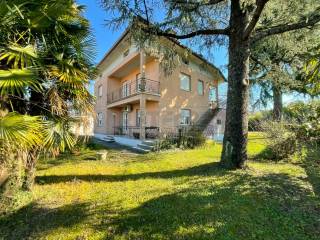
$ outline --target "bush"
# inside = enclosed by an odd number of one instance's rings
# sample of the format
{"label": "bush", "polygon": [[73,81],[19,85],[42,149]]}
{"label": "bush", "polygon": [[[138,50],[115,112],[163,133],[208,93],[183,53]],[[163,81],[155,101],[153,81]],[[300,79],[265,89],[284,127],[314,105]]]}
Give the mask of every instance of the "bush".
{"label": "bush", "polygon": [[162,150],[175,148],[192,149],[204,145],[206,141],[206,137],[204,136],[202,130],[195,126],[188,126],[186,127],[182,127],[178,129],[178,133],[174,133],[169,134],[158,141],[157,144],[156,149],[158,150]]}
{"label": "bush", "polygon": [[250,114],[248,122],[248,130],[251,131],[261,131],[262,127],[261,125],[263,122],[271,119],[272,115],[270,111],[262,111],[258,112],[255,113],[251,114]]}
{"label": "bush", "polygon": [[270,121],[266,121],[262,123],[262,128],[266,134],[268,146],[263,155],[263,157],[268,159],[275,160],[279,160],[291,157],[297,150],[298,148],[298,143],[296,133],[288,128],[288,125],[284,123]]}

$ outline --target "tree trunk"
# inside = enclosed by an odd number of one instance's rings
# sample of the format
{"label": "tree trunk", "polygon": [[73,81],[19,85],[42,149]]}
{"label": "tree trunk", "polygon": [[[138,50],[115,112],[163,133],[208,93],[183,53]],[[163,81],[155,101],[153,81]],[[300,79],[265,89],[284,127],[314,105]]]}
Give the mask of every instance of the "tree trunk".
{"label": "tree trunk", "polygon": [[22,162],[26,155],[24,151],[16,151],[15,153],[11,152],[6,156],[8,160],[7,162],[8,172],[8,176],[2,187],[2,191],[1,191],[5,196],[10,197],[14,196],[17,191],[21,189],[22,183]]}
{"label": "tree trunk", "polygon": [[38,157],[38,153],[37,149],[33,150],[30,150],[27,157],[25,165],[25,174],[24,179],[23,188],[28,191],[31,191],[34,184],[36,173],[36,165]]}
{"label": "tree trunk", "polygon": [[282,92],[280,88],[280,87],[274,85],[272,89],[273,91],[273,120],[275,121],[279,121],[279,123],[282,119],[282,111],[283,107],[282,98]]}
{"label": "tree trunk", "polygon": [[222,166],[230,169],[239,168],[243,168],[247,159],[247,146],[248,124],[248,111],[249,89],[249,61],[250,51],[249,40],[243,38],[245,27],[248,21],[248,14],[240,10],[241,9],[239,1],[231,1],[231,8],[230,30],[229,45],[228,87],[227,98],[226,122],[221,159]]}

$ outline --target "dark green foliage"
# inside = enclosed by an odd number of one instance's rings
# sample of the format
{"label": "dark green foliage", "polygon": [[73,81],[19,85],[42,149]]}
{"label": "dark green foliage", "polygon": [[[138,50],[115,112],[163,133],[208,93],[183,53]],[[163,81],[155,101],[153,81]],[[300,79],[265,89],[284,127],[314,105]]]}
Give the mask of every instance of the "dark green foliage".
{"label": "dark green foliage", "polygon": [[287,106],[284,111],[284,122],[276,122],[268,121],[262,122],[262,127],[268,139],[269,145],[265,153],[265,158],[274,159],[278,160],[288,158],[296,153],[302,154],[303,149],[310,144],[320,144],[320,101],[313,101],[308,103],[299,102],[293,103]]}
{"label": "dark green foliage", "polygon": [[261,111],[250,115],[249,117],[248,124],[248,130],[251,131],[261,131],[262,129],[262,123],[267,120],[269,120],[272,118],[272,114],[271,111]]}
{"label": "dark green foliage", "polygon": [[206,138],[201,130],[196,126],[185,126],[187,127],[182,127],[178,129],[178,133],[174,134],[170,134],[169,136],[165,136],[157,142],[156,150],[162,150],[174,148],[191,149],[204,145],[206,141]]}

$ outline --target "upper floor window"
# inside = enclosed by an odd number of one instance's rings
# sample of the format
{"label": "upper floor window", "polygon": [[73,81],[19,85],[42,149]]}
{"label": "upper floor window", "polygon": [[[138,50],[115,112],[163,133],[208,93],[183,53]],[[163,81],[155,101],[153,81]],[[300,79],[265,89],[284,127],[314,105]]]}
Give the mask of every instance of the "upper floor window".
{"label": "upper floor window", "polygon": [[103,114],[104,113],[100,112],[98,114],[98,126],[102,126],[103,124]]}
{"label": "upper floor window", "polygon": [[180,124],[183,125],[190,125],[191,123],[191,110],[189,109],[181,109],[180,114]]}
{"label": "upper floor window", "polygon": [[183,90],[187,91],[191,91],[191,77],[188,75],[181,73],[180,74],[180,88]]}
{"label": "upper floor window", "polygon": [[122,86],[122,97],[128,97],[130,94],[130,88],[129,88],[130,86],[128,81],[127,81],[123,83]]}
{"label": "upper floor window", "polygon": [[123,57],[125,57],[129,55],[129,49],[125,50],[123,53]]}
{"label": "upper floor window", "polygon": [[197,90],[199,95],[204,95],[204,82],[202,80],[198,80]]}
{"label": "upper floor window", "polygon": [[216,88],[211,86],[209,89],[209,101],[215,102],[216,100],[217,102],[216,89]]}
{"label": "upper floor window", "polygon": [[98,88],[98,96],[101,98],[103,95],[102,86],[101,84]]}
{"label": "upper floor window", "polygon": [[221,125],[222,123],[221,119],[217,119],[217,125]]}

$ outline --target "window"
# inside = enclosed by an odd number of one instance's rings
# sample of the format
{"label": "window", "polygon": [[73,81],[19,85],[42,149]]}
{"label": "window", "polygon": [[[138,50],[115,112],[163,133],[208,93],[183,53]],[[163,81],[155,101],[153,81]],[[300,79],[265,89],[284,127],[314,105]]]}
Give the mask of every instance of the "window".
{"label": "window", "polygon": [[129,49],[128,49],[124,51],[123,56],[124,57],[128,56],[129,52]]}
{"label": "window", "polygon": [[182,109],[180,113],[180,124],[183,125],[190,125],[191,123],[191,110],[187,109]]}
{"label": "window", "polygon": [[102,122],[103,118],[103,114],[104,113],[100,112],[98,114],[98,126],[103,126],[103,120]]}
{"label": "window", "polygon": [[197,87],[199,96],[200,95],[204,95],[204,82],[202,80],[198,80],[198,86]]}
{"label": "window", "polygon": [[122,97],[128,97],[129,95],[129,84],[127,81],[123,83],[122,88]]}
{"label": "window", "polygon": [[128,128],[128,112],[123,112],[122,119],[122,125],[124,131],[125,129],[125,132]]}
{"label": "window", "polygon": [[215,98],[217,98],[216,93],[216,88],[215,88],[211,86],[209,90],[209,101],[214,102],[218,100]]}
{"label": "window", "polygon": [[217,125],[221,125],[222,123],[221,119],[217,119]]}
{"label": "window", "polygon": [[101,98],[103,95],[102,89],[102,85],[101,84],[98,88],[98,96]]}
{"label": "window", "polygon": [[140,111],[138,108],[136,111],[136,126],[139,127],[140,127],[141,120],[141,116]]}
{"label": "window", "polygon": [[180,73],[180,88],[183,90],[187,91],[191,91],[191,80],[190,76],[182,73]]}
{"label": "window", "polygon": [[141,82],[141,74],[139,73],[137,74],[136,75],[136,91],[138,92],[142,89]]}

